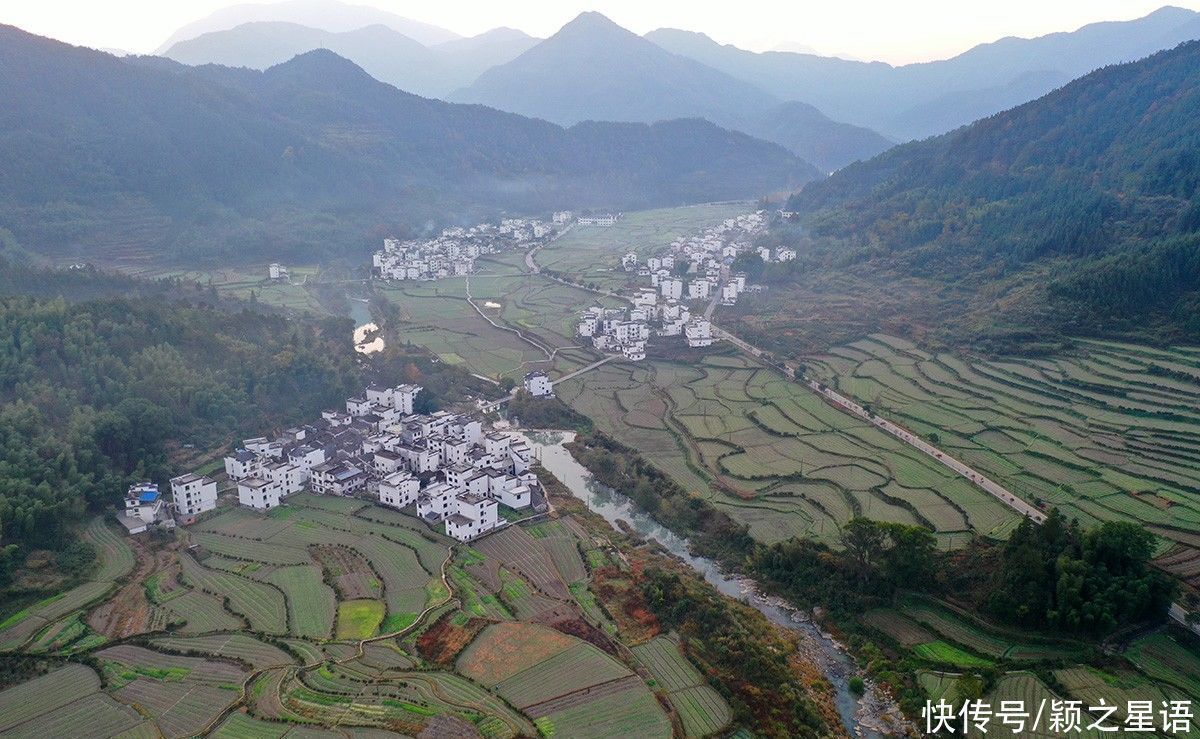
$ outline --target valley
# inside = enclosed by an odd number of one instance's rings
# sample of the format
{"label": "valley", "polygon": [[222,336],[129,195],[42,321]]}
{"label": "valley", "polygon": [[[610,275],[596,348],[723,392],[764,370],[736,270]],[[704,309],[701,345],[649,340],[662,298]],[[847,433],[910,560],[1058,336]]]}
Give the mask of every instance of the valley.
{"label": "valley", "polygon": [[[682,14],[651,4],[639,9],[476,7],[456,30],[339,0],[288,0],[226,7],[177,29],[150,55],[109,51],[94,39],[165,31],[150,14],[84,31],[65,29],[48,7],[0,12],[0,737],[555,739],[872,739],[931,736],[1194,736],[1200,685],[1200,10],[1166,7],[1139,17],[1093,8],[1000,9],[987,23],[940,13],[938,28],[913,26],[927,9],[861,13],[834,6],[794,27],[809,7],[703,7]],[[876,46],[867,60],[816,53],[819,48]],[[427,22],[466,12],[452,5],[425,8]],[[935,51],[932,31],[962,36]]]}
{"label": "valley", "polygon": [[[1190,451],[1200,420],[1175,398],[1200,394],[1200,353],[1186,347],[1162,349],[1086,339],[1053,358],[989,358],[924,349],[910,341],[880,333],[778,366],[728,339],[701,350],[651,340],[646,361],[610,359],[576,335],[576,316],[589,306],[618,307],[637,277],[621,268],[621,254],[654,257],[677,240],[750,209],[747,203],[627,213],[610,226],[577,225],[551,243],[480,257],[471,276],[379,283],[343,270],[290,267],[287,282],[270,281],[263,266],[174,273],[148,268],[140,274],[195,282],[224,298],[250,300],[300,316],[337,316],[350,289],[370,302],[355,304],[356,323],[372,318],[386,347],[417,346],[447,365],[496,383],[540,369],[555,379],[554,394],[593,429],[632,449],[687,495],[745,528],[757,549],[801,540],[842,551],[848,525],[858,517],[928,530],[947,557],[1013,536],[1022,518],[1006,503],[864,418],[855,418],[794,377],[799,372],[881,414],[991,477],[1035,508],[1055,508],[1091,527],[1105,521],[1134,521],[1154,532],[1156,565],[1190,585],[1200,534],[1200,513],[1191,508],[1198,477]],[[469,545],[455,545],[417,520],[359,500],[303,495],[267,515],[224,506],[148,556],[96,519],[88,529],[103,558],[95,579],[8,617],[0,634],[7,649],[42,657],[87,655],[84,665],[59,668],[27,685],[45,694],[43,710],[20,719],[23,730],[67,727],[100,704],[114,731],[151,725],[166,734],[268,735],[274,722],[412,730],[424,726],[506,737],[591,724],[601,736],[613,731],[700,736],[735,720],[727,696],[705,693],[662,661],[680,648],[643,618],[629,622],[614,588],[631,550],[612,529],[580,528],[582,512],[506,530]],[[1200,677],[1200,655],[1181,632],[1157,631],[1128,640],[1118,661],[1099,659],[1089,640],[1021,635],[948,597],[930,597],[917,589],[853,615],[825,620],[859,661],[873,650],[913,662],[900,673],[868,672],[904,704],[911,692],[951,701],[969,686],[971,669],[997,670],[988,698],[1134,696],[1187,697]],[[879,727],[886,710],[861,707],[842,673],[838,703],[825,703],[826,720]],[[559,646],[524,665],[518,645],[528,638]],[[97,676],[101,687],[78,698],[54,686]],[[759,585],[767,593],[787,591],[764,570]],[[756,567],[721,556],[709,567]],[[17,700],[23,686],[0,694],[0,704]],[[1183,681],[1159,667],[1166,659]],[[1096,691],[1116,683],[1123,693]]]}

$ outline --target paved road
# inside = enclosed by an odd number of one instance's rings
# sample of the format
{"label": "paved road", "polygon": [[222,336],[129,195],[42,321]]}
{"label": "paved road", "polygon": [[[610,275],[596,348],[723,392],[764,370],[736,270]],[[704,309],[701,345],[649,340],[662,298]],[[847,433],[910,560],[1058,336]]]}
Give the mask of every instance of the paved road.
{"label": "paved road", "polygon": [[1040,523],[1047,517],[1040,510],[984,475],[946,453],[904,428],[877,415],[873,415],[857,403],[827,387],[823,387],[815,381],[806,378],[805,383],[815,392],[846,412],[867,421],[920,451],[967,479],[1020,514]]}
{"label": "paved road", "polygon": [[610,361],[620,358],[621,355],[606,355],[600,360],[574,371],[553,381],[556,384],[569,380],[597,368],[602,365]]}
{"label": "paved road", "polygon": [[537,252],[549,244],[557,240],[571,231],[574,227],[575,223],[570,223],[562,230],[546,241],[538,244],[526,252],[524,260],[529,274],[539,274],[540,270],[534,258]]}
{"label": "paved road", "polygon": [[[803,378],[806,385],[814,392],[845,412],[867,421],[877,427],[925,454],[968,480],[1023,516],[1027,516],[1039,523],[1044,522],[1046,515],[1037,508],[989,478],[895,423],[879,416],[870,414],[858,403],[811,379]],[[724,330],[714,326],[713,335],[728,341],[756,358],[762,359],[765,352]],[[771,363],[777,369],[792,379],[796,376],[793,368]]]}

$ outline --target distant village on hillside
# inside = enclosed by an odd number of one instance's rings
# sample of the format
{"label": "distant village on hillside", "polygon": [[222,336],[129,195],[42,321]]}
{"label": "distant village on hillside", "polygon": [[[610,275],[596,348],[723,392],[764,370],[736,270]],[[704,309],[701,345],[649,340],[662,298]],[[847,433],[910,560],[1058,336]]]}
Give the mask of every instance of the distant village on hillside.
{"label": "distant village on hillside", "polygon": [[[485,430],[482,419],[443,411],[426,414],[414,413],[414,401],[423,388],[414,384],[389,387],[371,385],[362,396],[346,399],[345,412],[331,409],[309,424],[287,429],[277,436],[246,439],[224,462],[224,472],[235,486],[239,505],[266,511],[281,505],[288,496],[306,490],[319,495],[353,496],[361,491],[377,497],[379,504],[412,513],[429,524],[443,524],[446,535],[467,542],[504,524],[498,507],[543,512],[547,506],[531,468],[531,448],[516,434]],[[130,487],[118,519],[130,534],[194,522],[199,515],[217,507],[218,487],[216,480],[193,472],[172,478],[169,505],[155,483],[140,483]],[[550,385],[527,379],[527,388],[536,395],[548,395]]]}

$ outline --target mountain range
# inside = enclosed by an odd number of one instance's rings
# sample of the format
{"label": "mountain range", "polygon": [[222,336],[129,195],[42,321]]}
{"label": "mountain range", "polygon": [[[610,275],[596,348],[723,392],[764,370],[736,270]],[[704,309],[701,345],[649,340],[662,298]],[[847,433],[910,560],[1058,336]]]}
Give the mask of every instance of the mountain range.
{"label": "mountain range", "polygon": [[646,124],[589,123],[567,128],[487,108],[424,99],[375,80],[356,65],[326,49],[310,52],[262,72],[209,65],[191,68],[159,57],[122,58],[33,36],[10,26],[0,26],[0,97],[8,101],[0,121],[0,221],[26,249],[66,255],[145,250],[242,255],[266,248],[329,254],[364,245],[371,230],[382,225],[474,217],[506,209],[534,212],[565,207],[625,208],[749,197],[800,185],[820,174],[781,147],[695,119]]}
{"label": "mountain range", "polygon": [[459,39],[459,35],[449,30],[400,16],[374,7],[344,3],[337,0],[286,0],[278,2],[239,4],[219,9],[208,16],[177,29],[154,53],[161,56],[178,42],[195,38],[207,33],[226,30],[250,22],[284,22],[336,33],[350,31],[373,25],[382,25],[423,45],[433,45]]}
{"label": "mountain range", "polygon": [[1094,23],[1072,32],[1056,33],[1032,39],[1008,38],[977,46],[950,59],[895,67],[879,62],[861,62],[806,54],[782,52],[756,53],[717,43],[704,34],[665,28],[646,34],[646,38],[670,52],[696,60],[783,99],[803,100],[837,120],[871,128],[901,141],[939,134],[1040,96],[1081,75],[1110,64],[1136,60],[1188,40],[1200,38],[1200,14],[1183,8],[1165,7],[1134,21]]}
{"label": "mountain range", "polygon": [[698,117],[780,144],[827,172],[882,152],[897,142],[939,134],[1040,96],[1081,75],[1109,64],[1134,60],[1200,36],[1200,14],[1168,6],[1137,20],[1091,24],[1074,31],[1028,39],[1008,38],[981,45],[947,60],[899,66],[783,51],[756,53],[717,43],[703,34],[667,28],[639,37],[596,13],[583,13],[548,39],[538,40],[511,29],[497,29],[470,39],[446,40],[447,31],[432,34],[406,19],[370,13],[332,0],[295,0],[276,6],[236,6],[178,32],[162,54],[188,64],[214,63],[263,69],[315,48],[328,48],[357,63],[375,77],[412,93],[460,102],[473,102],[566,125],[588,120],[649,122],[680,117]]}
{"label": "mountain range", "polygon": [[514,29],[499,28],[471,38],[457,38],[428,47],[382,23],[340,32],[328,31],[294,23],[275,21],[241,23],[233,28],[205,33],[193,38],[175,42],[162,55],[188,65],[215,64],[264,70],[311,50],[324,48],[352,60],[375,78],[405,91],[428,97],[444,98],[452,91],[469,84],[487,69],[512,60],[539,42]]}
{"label": "mountain range", "polygon": [[827,171],[886,150],[893,142],[869,130],[832,121],[810,105],[787,103],[757,87],[694,60],[668,51],[616,24],[598,12],[583,13],[551,36],[511,61],[485,71],[472,85],[449,96],[452,101],[478,103],[567,125],[585,120],[652,121],[681,117],[699,117],[782,144],[800,156]]}

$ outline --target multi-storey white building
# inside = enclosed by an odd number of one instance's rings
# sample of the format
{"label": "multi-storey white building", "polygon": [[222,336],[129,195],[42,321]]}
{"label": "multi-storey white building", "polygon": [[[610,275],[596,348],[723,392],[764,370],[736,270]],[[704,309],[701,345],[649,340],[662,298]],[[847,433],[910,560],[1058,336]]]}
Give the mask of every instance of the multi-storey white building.
{"label": "multi-storey white building", "polygon": [[238,480],[252,477],[261,473],[263,464],[262,458],[257,454],[245,448],[239,448],[231,455],[224,457],[224,468],[228,477],[233,480]]}
{"label": "multi-storey white building", "polygon": [[392,473],[379,482],[379,499],[382,504],[399,509],[413,505],[417,500],[420,490],[420,480],[410,472],[405,470]]}
{"label": "multi-storey white building", "polygon": [[280,487],[277,483],[258,477],[253,477],[242,480],[237,483],[238,498],[241,505],[261,510],[266,510],[280,505],[282,495]]}
{"label": "multi-storey white building", "polygon": [[286,496],[302,491],[308,479],[307,472],[297,465],[289,462],[277,462],[264,465],[263,478],[277,485],[281,496]]}
{"label": "multi-storey white building", "polygon": [[188,473],[171,479],[172,503],[182,523],[192,523],[197,515],[215,508],[217,501],[217,483],[210,478],[193,473]]}
{"label": "multi-storey white building", "polygon": [[687,324],[684,328],[685,337],[689,347],[695,348],[711,346],[713,340],[710,321],[702,319],[695,319]]}

